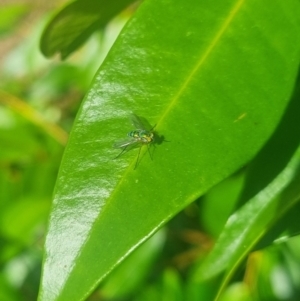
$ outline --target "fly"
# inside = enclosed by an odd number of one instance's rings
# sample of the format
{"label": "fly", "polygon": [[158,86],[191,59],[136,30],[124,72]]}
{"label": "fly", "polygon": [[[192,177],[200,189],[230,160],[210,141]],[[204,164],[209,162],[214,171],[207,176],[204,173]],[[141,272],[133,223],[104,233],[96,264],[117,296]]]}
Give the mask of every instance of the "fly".
{"label": "fly", "polygon": [[151,127],[145,119],[134,114],[131,114],[131,120],[132,124],[136,129],[131,131],[127,134],[127,139],[115,143],[113,148],[119,148],[123,150],[120,153],[116,158],[120,157],[124,153],[130,150],[135,148],[139,148],[138,154],[134,169],[137,167],[139,160],[141,149],[146,144],[151,160],[152,158],[149,148],[151,144],[155,142],[155,135],[153,130],[155,126],[151,128]]}

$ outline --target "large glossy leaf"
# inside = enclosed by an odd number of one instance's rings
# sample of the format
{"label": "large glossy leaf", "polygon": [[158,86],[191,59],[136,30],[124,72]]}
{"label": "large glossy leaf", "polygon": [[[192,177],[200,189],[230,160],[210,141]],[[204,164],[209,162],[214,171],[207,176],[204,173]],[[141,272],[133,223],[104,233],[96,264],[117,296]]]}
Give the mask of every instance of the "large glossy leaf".
{"label": "large glossy leaf", "polygon": [[115,0],[108,2],[104,0],[77,0],[69,4],[55,15],[49,23],[43,33],[41,40],[41,50],[45,56],[53,56],[56,52],[60,53],[63,59],[67,57],[85,42],[91,34],[98,30],[103,28],[112,18],[133,1],[134,0]]}
{"label": "large glossy leaf", "polygon": [[[227,0],[216,4],[208,1],[187,0],[175,5],[169,1],[152,0],[144,2],[121,34],[99,71],[78,115],[60,170],[46,244],[46,252],[39,300],[81,300],[126,256],[179,211],[214,185],[248,162],[263,145],[274,130],[282,115],[292,90],[297,70],[299,47],[298,1],[259,1]],[[138,166],[134,169],[138,149],[133,150],[114,160],[119,152],[111,147],[116,140],[125,138],[131,128],[128,118],[131,112],[144,116],[155,129],[159,138],[151,159],[145,146],[142,150]]]}

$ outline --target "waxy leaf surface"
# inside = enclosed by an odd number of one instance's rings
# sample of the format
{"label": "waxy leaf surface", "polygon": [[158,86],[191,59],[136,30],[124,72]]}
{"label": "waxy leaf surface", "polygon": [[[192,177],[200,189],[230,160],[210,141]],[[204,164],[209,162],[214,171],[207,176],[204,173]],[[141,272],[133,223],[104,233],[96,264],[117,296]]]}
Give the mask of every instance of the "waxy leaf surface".
{"label": "waxy leaf surface", "polygon": [[[258,152],[276,128],[290,97],[297,72],[299,48],[298,0],[287,1],[229,0],[218,2],[189,0],[180,2],[150,0],[143,2],[133,17],[125,27],[99,70],[78,114],[63,160],[56,187],[54,201],[46,243],[46,252],[39,301],[83,300],[118,263],[184,207],[245,164]],[[151,148],[153,160],[148,156],[147,147],[143,147],[138,167],[134,169],[138,149],[131,150],[117,159],[113,159],[120,153],[111,146],[118,140],[126,139],[127,132],[133,129],[128,119],[132,112],[145,118],[155,129],[159,143]]]}

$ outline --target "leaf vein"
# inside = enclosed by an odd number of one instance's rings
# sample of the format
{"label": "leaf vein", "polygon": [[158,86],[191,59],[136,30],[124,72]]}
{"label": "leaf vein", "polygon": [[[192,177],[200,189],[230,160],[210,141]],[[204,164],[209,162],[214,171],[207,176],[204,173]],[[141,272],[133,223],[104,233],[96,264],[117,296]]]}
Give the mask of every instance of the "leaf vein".
{"label": "leaf vein", "polygon": [[162,115],[160,119],[157,123],[158,124],[163,120],[170,111],[175,105],[180,97],[183,93],[195,75],[204,63],[218,43],[224,33],[229,26],[236,15],[242,6],[245,0],[238,0],[236,3],[229,12],[228,16],[227,17],[222,24],[222,25],[217,33],[202,55],[201,54],[200,58],[186,79],[181,86],[179,90],[170,103],[165,111]]}

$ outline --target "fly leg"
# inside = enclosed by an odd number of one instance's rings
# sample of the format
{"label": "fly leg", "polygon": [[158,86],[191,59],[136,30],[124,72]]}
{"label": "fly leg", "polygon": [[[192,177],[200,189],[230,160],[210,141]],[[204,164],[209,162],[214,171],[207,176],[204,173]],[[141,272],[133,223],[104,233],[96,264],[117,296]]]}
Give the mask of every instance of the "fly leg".
{"label": "fly leg", "polygon": [[[153,152],[151,154],[150,147],[152,146],[147,144],[147,148],[149,155],[152,161],[153,161]],[[153,147],[155,146],[153,145]],[[154,151],[154,150],[153,150]]]}
{"label": "fly leg", "polygon": [[122,155],[126,150],[128,146],[127,144],[125,147],[123,147],[122,151],[114,158],[116,159]]}
{"label": "fly leg", "polygon": [[134,170],[137,168],[139,159],[142,146],[142,144],[139,149],[138,155],[137,158],[135,165]]}

